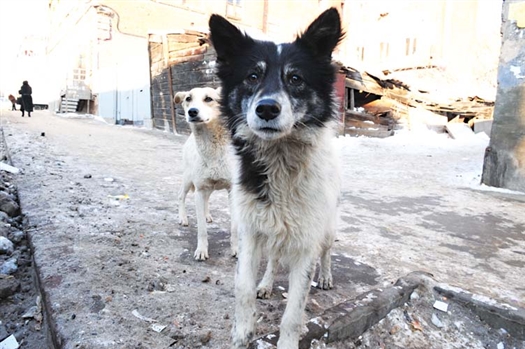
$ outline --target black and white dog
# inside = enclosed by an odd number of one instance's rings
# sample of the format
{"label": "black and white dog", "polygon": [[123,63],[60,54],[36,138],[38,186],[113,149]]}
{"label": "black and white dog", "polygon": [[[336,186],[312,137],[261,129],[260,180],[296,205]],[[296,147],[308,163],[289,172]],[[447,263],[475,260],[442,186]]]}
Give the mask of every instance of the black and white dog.
{"label": "black and white dog", "polygon": [[[330,250],[335,236],[337,208],[340,186],[339,159],[333,147],[337,112],[334,90],[335,70],[331,60],[332,52],[343,37],[338,11],[333,8],[322,13],[293,43],[280,44],[252,39],[221,16],[212,14],[209,21],[211,41],[217,53],[218,61],[217,73],[222,85],[220,106],[231,135],[236,157],[232,185],[232,200],[239,233],[239,245],[235,284],[236,303],[233,335],[233,348],[246,348],[254,334],[256,319],[256,278],[262,252],[269,250],[270,262],[265,278],[272,274],[272,261],[278,260],[289,268],[288,302],[280,327],[279,349],[297,349],[303,323],[304,308],[319,255],[321,264],[318,281],[319,288],[332,289]],[[268,278],[258,288],[271,288],[272,277]]]}

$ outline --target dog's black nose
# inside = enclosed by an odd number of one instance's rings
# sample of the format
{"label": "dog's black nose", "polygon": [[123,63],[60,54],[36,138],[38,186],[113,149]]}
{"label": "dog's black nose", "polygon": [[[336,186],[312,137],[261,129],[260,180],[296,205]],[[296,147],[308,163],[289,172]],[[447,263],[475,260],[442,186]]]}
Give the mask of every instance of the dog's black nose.
{"label": "dog's black nose", "polygon": [[200,111],[196,108],[190,108],[188,111],[188,116],[189,114],[190,118],[194,118],[198,116],[199,112]]}
{"label": "dog's black nose", "polygon": [[199,110],[196,108],[190,108],[188,111],[188,121],[191,122],[200,122],[202,121],[199,115]]}
{"label": "dog's black nose", "polygon": [[258,117],[267,121],[273,120],[280,115],[281,107],[279,103],[273,99],[262,99],[258,104],[255,110]]}

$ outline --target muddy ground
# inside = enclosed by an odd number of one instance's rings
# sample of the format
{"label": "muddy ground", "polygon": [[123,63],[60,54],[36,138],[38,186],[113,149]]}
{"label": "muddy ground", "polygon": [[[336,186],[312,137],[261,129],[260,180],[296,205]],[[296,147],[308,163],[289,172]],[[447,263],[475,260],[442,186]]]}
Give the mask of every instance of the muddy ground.
{"label": "muddy ground", "polygon": [[[225,192],[213,193],[210,206],[215,221],[208,226],[210,236],[210,261],[196,262],[192,258],[196,243],[193,197],[187,199],[191,225],[186,228],[178,226],[176,201],[181,177],[181,147],[186,137],[128,127],[108,125],[92,119],[68,119],[37,111],[31,119],[18,117],[18,113],[2,111],[1,120],[13,164],[23,171],[12,180],[18,186],[21,206],[26,218],[25,229],[32,243],[34,260],[43,291],[43,299],[50,316],[48,323],[54,347],[62,348],[227,348],[233,313],[233,271],[236,261],[229,257],[229,216]],[[312,289],[306,316],[312,317],[332,306],[373,288],[389,286],[398,278],[414,270],[429,271],[438,280],[517,306],[525,306],[525,282],[522,277],[525,264],[525,199],[524,194],[489,190],[478,186],[485,140],[478,138],[462,143],[435,134],[420,138],[397,136],[389,140],[339,139],[343,162],[344,182],[340,229],[333,253],[335,288],[328,292]],[[382,340],[386,348],[491,348],[501,342],[505,348],[522,344],[495,329],[496,340],[479,330],[478,341],[459,342],[451,337],[433,337],[429,333],[445,333],[425,320],[423,342],[409,340],[420,334],[407,327],[390,335],[390,322],[369,341],[380,343],[379,333],[389,333],[390,341]],[[276,330],[285,303],[286,279],[281,275],[277,280],[273,298],[259,302],[260,318],[257,331],[261,334]],[[367,335],[352,345],[368,345]],[[392,337],[407,330],[404,339]],[[38,348],[27,343],[22,348]],[[476,327],[486,326],[474,321]]]}

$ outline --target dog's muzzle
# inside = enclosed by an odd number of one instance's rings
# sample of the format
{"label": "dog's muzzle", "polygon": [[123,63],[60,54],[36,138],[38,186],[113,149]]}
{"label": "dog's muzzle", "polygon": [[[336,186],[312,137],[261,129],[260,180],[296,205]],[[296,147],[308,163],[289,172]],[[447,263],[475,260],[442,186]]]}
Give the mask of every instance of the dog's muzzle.
{"label": "dog's muzzle", "polygon": [[199,110],[196,108],[190,108],[188,111],[188,121],[191,122],[200,122],[204,121],[202,119],[199,115]]}

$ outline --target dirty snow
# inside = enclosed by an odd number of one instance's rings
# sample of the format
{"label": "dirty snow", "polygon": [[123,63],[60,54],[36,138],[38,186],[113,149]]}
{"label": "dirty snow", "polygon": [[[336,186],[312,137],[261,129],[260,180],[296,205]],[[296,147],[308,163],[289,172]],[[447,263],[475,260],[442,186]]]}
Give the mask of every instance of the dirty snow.
{"label": "dirty snow", "polygon": [[[188,207],[192,220],[188,228],[177,225],[176,203],[182,171],[179,165],[184,137],[135,128],[108,125],[93,119],[61,118],[38,110],[29,121],[9,112],[2,120],[14,165],[22,171],[17,177],[23,209],[30,224],[28,231],[36,247],[34,255],[46,292],[47,304],[65,347],[101,347],[105,343],[119,343],[122,347],[139,348],[174,347],[227,348],[233,315],[233,275],[235,263],[229,256],[229,213],[226,192],[217,192],[211,196],[210,209],[215,221],[209,225],[211,259],[203,263],[195,262],[190,254],[196,242],[193,197],[189,196]],[[393,137],[382,139],[340,137],[335,140],[342,157],[343,183],[339,229],[333,251],[335,289],[326,292],[313,289],[307,306],[307,318],[313,318],[329,307],[375,288],[387,287],[398,278],[416,270],[429,271],[438,280],[513,305],[523,305],[525,290],[522,265],[525,261],[525,225],[523,193],[500,193],[480,186],[484,150],[489,140],[483,133],[465,141],[449,139],[447,135],[421,131],[400,133]],[[286,301],[278,291],[268,300],[258,301],[259,317],[257,336],[277,330]],[[135,309],[142,315],[168,327],[159,334],[148,327],[152,324],[131,315]],[[287,278],[280,272],[273,289],[287,289]],[[421,348],[404,343],[405,348]]]}

